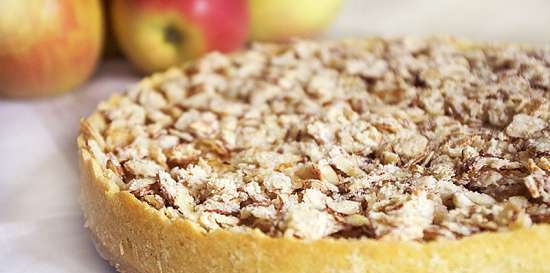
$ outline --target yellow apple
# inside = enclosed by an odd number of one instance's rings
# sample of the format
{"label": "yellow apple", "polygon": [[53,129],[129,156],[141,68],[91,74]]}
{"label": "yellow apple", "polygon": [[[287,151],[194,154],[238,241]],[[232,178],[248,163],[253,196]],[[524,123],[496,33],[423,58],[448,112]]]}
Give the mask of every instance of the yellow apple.
{"label": "yellow apple", "polygon": [[323,30],[334,18],[338,12],[341,6],[342,0],[249,0],[249,5],[251,25],[250,40],[269,41],[284,41],[296,36],[312,36]]}
{"label": "yellow apple", "polygon": [[111,14],[115,37],[122,51],[137,67],[140,71],[148,73],[165,69],[173,65],[179,64],[211,50],[226,52],[240,48],[246,40],[249,28],[248,7],[246,0],[113,0]]}
{"label": "yellow apple", "polygon": [[103,40],[102,17],[100,0],[0,0],[0,95],[12,97],[22,97],[41,96],[60,93],[72,89],[87,79],[93,71],[100,55]]}

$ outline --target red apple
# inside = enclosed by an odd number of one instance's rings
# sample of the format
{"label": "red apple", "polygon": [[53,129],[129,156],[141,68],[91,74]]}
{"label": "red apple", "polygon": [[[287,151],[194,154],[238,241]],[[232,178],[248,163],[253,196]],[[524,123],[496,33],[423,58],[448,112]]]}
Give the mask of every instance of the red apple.
{"label": "red apple", "polygon": [[12,97],[28,97],[55,94],[72,89],[87,79],[93,71],[101,51],[103,37],[101,4],[99,0],[0,0],[0,95]]}
{"label": "red apple", "polygon": [[111,13],[115,36],[124,54],[143,72],[151,72],[165,69],[171,66],[196,57],[206,52],[214,50],[228,52],[240,48],[246,40],[249,27],[249,20],[246,0],[114,0]]}

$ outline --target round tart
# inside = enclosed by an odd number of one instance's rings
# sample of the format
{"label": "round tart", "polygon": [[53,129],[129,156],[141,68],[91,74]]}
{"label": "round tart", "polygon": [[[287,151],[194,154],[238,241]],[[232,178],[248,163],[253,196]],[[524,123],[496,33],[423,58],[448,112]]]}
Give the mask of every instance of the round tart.
{"label": "round tart", "polygon": [[122,95],[115,95],[98,106],[97,111],[83,121],[78,139],[82,173],[82,203],[87,225],[100,253],[122,272],[136,273],[171,272],[201,273],[256,272],[439,272],[550,272],[550,70],[550,50],[510,45],[476,44],[447,38],[411,39],[370,39],[320,42],[298,41],[287,44],[255,44],[241,52],[230,55],[213,53],[184,66],[148,77]]}

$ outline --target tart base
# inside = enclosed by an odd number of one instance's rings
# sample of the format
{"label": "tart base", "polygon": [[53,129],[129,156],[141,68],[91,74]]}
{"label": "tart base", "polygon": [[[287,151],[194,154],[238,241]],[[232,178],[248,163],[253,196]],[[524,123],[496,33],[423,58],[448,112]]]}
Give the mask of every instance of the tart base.
{"label": "tart base", "polygon": [[272,238],[258,231],[240,233],[218,230],[206,233],[194,224],[183,219],[170,219],[157,210],[141,202],[130,193],[119,190],[115,182],[103,175],[103,170],[85,146],[85,138],[81,135],[78,140],[82,178],[81,201],[86,220],[86,224],[102,256],[123,273],[163,273],[172,272],[201,273],[205,272],[218,273],[243,272],[269,273],[368,272],[375,273],[398,272],[474,272],[478,273],[501,272],[550,272],[548,257],[550,253],[550,225],[540,225],[512,231],[495,233],[485,232],[454,241],[445,240],[425,243],[364,239],[324,239],[309,241],[291,238]]}

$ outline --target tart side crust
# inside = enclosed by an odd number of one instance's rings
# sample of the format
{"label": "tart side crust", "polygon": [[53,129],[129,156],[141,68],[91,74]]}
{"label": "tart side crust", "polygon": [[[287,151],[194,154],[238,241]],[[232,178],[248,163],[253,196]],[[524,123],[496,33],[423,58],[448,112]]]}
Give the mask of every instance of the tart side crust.
{"label": "tart side crust", "polygon": [[315,272],[371,272],[375,273],[394,272],[549,272],[548,254],[550,250],[550,225],[540,225],[508,232],[478,234],[455,241],[442,241],[419,243],[399,241],[327,239],[311,241],[288,238],[271,238],[259,232],[235,233],[222,230],[205,233],[192,223],[182,219],[172,220],[140,201],[128,192],[119,191],[114,181],[108,179],[85,145],[85,138],[82,134],[78,139],[82,177],[81,201],[86,219],[86,224],[102,256],[123,273],[210,272],[214,273],[243,272],[292,272],[296,273]]}

